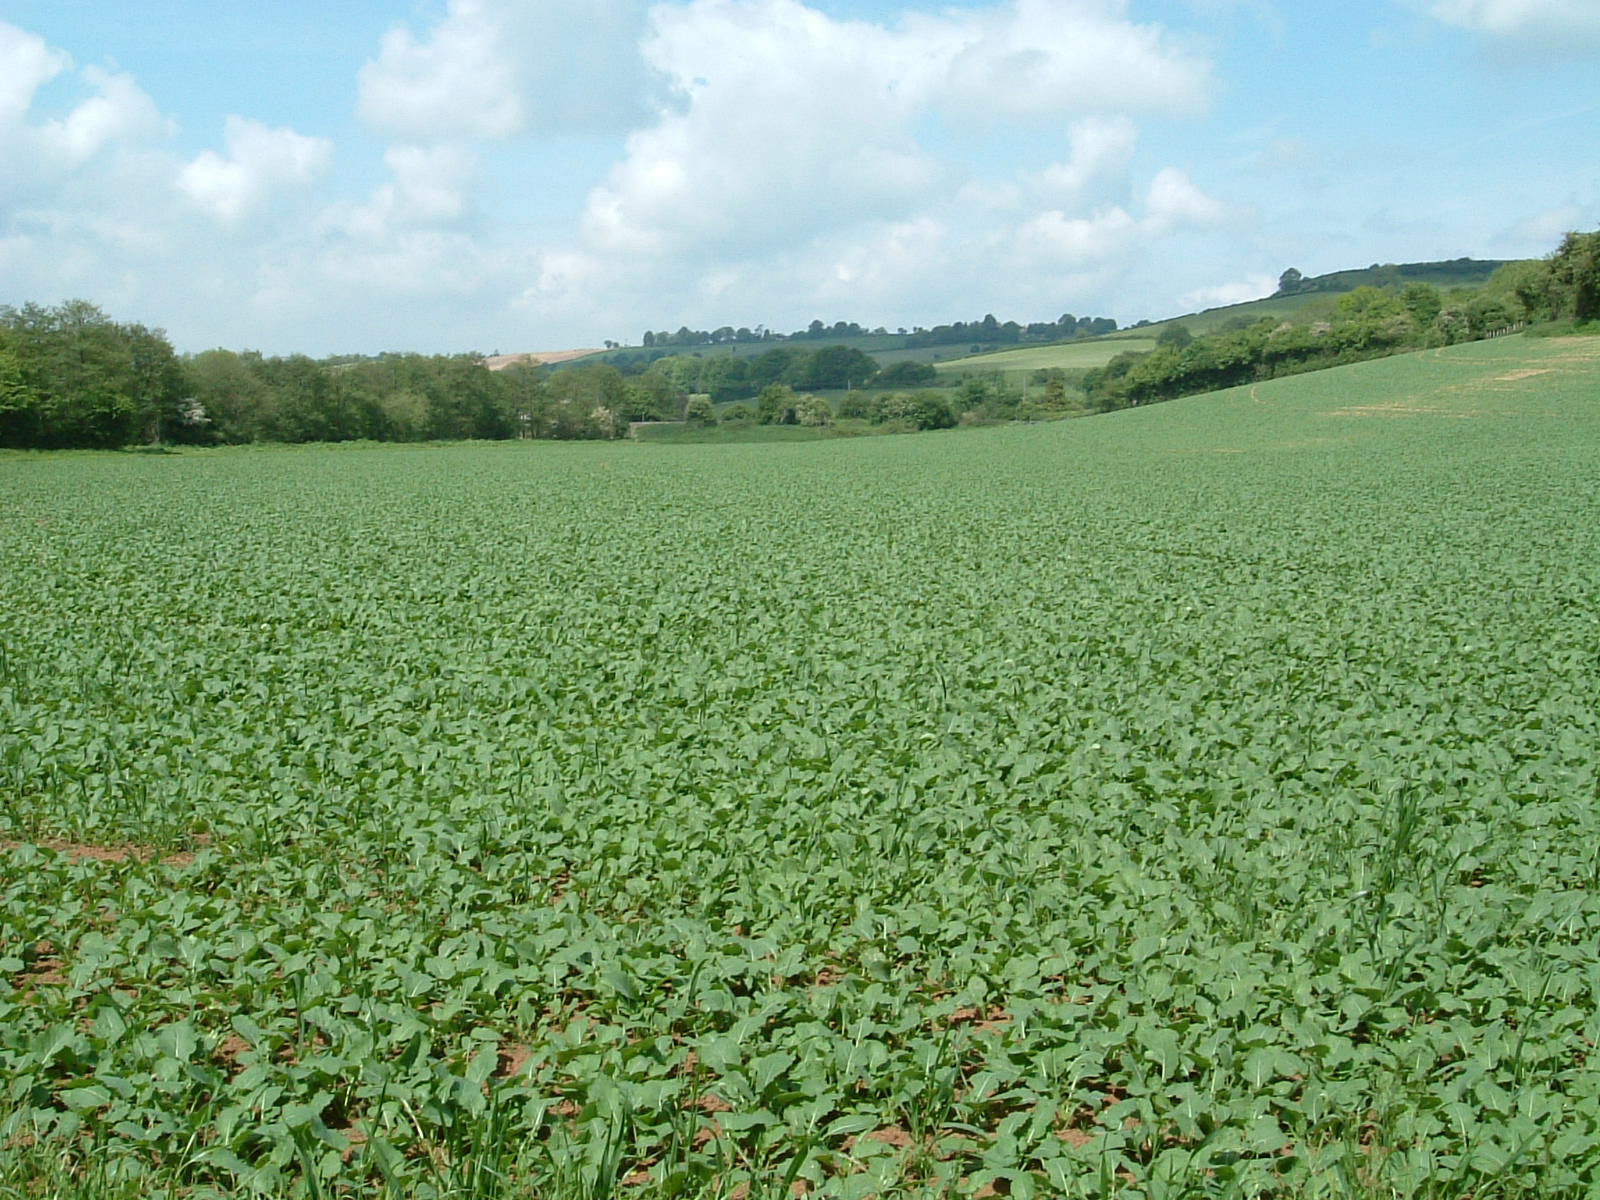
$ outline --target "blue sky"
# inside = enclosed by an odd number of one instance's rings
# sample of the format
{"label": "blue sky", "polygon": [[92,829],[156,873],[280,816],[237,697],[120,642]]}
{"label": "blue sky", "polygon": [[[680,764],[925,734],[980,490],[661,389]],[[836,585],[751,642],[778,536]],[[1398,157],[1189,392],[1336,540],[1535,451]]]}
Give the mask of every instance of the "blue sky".
{"label": "blue sky", "polygon": [[1600,228],[1600,3],[1584,0],[1001,0],[919,5],[863,0],[542,0],[217,4],[0,0],[0,304],[87,297],[118,317],[164,327],[181,351],[220,345],[282,353],[560,349],[636,339],[645,328],[762,324],[787,331],[818,317],[895,328],[984,315],[1027,320],[1074,312],[1134,321],[1265,293],[1288,265],[1310,274],[1378,261],[1543,255],[1567,228]]}

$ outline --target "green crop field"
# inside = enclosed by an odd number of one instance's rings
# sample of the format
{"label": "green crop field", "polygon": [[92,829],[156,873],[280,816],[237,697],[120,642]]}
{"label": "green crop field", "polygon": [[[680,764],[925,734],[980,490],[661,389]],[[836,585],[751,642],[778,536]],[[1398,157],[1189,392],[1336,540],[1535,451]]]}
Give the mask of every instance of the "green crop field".
{"label": "green crop field", "polygon": [[848,1197],[1593,1197],[1600,1170],[1600,340],[1513,337],[1071,422],[792,445],[504,444],[0,457],[0,1196]]}
{"label": "green crop field", "polygon": [[1103,366],[1119,353],[1153,350],[1156,344],[1154,337],[1128,337],[1065,342],[1039,346],[1014,348],[937,363],[936,368],[942,376],[999,372],[1009,377],[1023,378],[1040,369],[1054,368],[1077,371]]}

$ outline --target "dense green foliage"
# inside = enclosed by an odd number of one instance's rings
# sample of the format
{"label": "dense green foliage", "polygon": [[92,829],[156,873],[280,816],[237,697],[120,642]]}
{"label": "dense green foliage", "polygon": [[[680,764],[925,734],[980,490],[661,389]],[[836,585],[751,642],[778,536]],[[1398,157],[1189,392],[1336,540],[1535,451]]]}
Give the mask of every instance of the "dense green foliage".
{"label": "dense green foliage", "polygon": [[187,395],[180,367],[163,332],[137,324],[115,322],[93,304],[71,300],[51,309],[31,304],[18,308],[0,308],[0,447],[118,446],[137,441],[192,440],[206,436],[204,418],[184,401]]}
{"label": "dense green foliage", "polygon": [[625,433],[628,421],[657,417],[683,400],[655,378],[629,382],[612,366],[587,366],[556,373],[529,366],[489,372],[478,355],[434,356],[391,354],[369,359],[316,361],[304,356],[277,358],[218,349],[179,360],[161,332],[118,323],[87,302],[71,301],[52,309],[0,310],[0,446],[41,448],[122,446],[136,442],[209,443],[536,438],[607,438]]}
{"label": "dense green foliage", "polygon": [[1088,421],[795,446],[503,445],[236,450],[0,460],[0,1193],[219,1188],[263,1194],[582,1197],[958,1195],[1176,1197],[1591,1197],[1600,1181],[1600,659],[1597,342],[1505,337]]}
{"label": "dense green foliage", "polygon": [[[771,347],[752,357],[727,351],[668,355],[623,363],[621,368],[630,385],[656,395],[705,393],[719,403],[752,398],[774,383],[801,390],[830,390],[873,385],[880,370],[872,357],[857,347],[838,344],[811,349],[786,343]],[[591,367],[568,367],[557,370],[556,375],[575,369],[595,369]]]}

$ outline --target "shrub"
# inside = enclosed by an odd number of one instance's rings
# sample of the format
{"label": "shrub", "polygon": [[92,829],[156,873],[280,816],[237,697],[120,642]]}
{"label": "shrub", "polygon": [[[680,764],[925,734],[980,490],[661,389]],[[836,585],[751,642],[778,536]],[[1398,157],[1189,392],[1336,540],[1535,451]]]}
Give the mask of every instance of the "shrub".
{"label": "shrub", "polygon": [[795,407],[795,418],[797,423],[803,426],[822,427],[832,423],[833,413],[830,404],[824,397],[809,394],[800,398]]}

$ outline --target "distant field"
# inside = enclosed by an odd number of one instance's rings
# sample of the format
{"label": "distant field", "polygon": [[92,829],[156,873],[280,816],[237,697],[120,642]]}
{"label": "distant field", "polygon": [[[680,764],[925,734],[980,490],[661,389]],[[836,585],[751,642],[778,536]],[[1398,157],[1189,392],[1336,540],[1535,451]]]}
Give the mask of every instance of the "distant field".
{"label": "distant field", "polygon": [[1600,1174],[1600,340],[1507,337],[1069,422],[781,445],[515,443],[0,457],[0,1197],[108,1200],[237,1196],[462,1200],[758,1200],[1024,1196],[1182,1200],[1594,1200]]}
{"label": "distant field", "polygon": [[1279,319],[1294,319],[1303,315],[1306,309],[1321,306],[1331,309],[1337,301],[1337,295],[1326,293],[1303,293],[1289,296],[1274,296],[1254,301],[1207,310],[1116,332],[1107,336],[1108,340],[1131,340],[1141,338],[1152,338],[1169,325],[1182,324],[1194,335],[1212,332],[1227,323],[1241,319],[1251,322],[1267,317]]}
{"label": "distant field", "polygon": [[487,358],[484,364],[489,370],[502,370],[515,365],[554,365],[573,362],[606,353],[597,349],[571,349],[573,350],[533,352],[494,355]]}
{"label": "distant field", "polygon": [[1102,366],[1120,353],[1153,349],[1156,343],[1153,337],[1116,337],[1031,347],[1022,347],[966,357],[936,364],[941,376],[1000,372],[1009,377],[1023,378],[1040,369],[1051,368],[1082,370]]}

